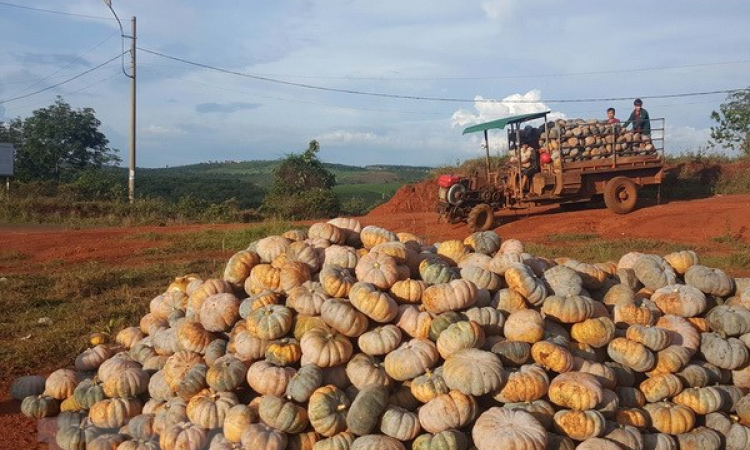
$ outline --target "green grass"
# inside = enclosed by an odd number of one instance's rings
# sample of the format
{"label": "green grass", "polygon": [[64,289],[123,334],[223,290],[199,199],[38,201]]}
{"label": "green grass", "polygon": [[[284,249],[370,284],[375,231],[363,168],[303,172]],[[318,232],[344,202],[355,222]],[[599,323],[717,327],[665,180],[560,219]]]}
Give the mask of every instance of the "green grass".
{"label": "green grass", "polygon": [[585,241],[594,239],[598,239],[600,236],[594,233],[562,233],[558,234],[554,234],[547,237],[547,242],[557,242],[564,243],[568,242]]}

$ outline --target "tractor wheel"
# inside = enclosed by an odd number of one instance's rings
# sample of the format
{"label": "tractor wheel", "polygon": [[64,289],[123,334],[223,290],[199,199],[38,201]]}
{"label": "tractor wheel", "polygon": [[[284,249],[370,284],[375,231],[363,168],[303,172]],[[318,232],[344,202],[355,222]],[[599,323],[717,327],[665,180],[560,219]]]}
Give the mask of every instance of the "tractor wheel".
{"label": "tractor wheel", "polygon": [[467,218],[467,225],[474,231],[486,231],[490,229],[494,222],[494,213],[492,207],[487,204],[479,204],[470,211]]}
{"label": "tractor wheel", "polygon": [[635,209],[638,198],[638,187],[633,181],[625,177],[615,177],[606,183],[603,196],[606,207],[617,214],[627,214]]}

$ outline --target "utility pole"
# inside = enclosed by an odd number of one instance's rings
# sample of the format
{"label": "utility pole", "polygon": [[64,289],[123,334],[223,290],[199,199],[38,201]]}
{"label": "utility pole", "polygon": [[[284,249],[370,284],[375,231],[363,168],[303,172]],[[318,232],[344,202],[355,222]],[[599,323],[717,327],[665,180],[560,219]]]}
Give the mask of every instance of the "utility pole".
{"label": "utility pole", "polygon": [[131,47],[131,73],[130,77],[131,81],[131,109],[130,132],[129,172],[128,186],[129,188],[129,202],[134,204],[135,196],[135,179],[136,157],[136,18],[134,15],[131,19],[132,28]]}
{"label": "utility pole", "polygon": [[[122,69],[124,74],[131,80],[131,91],[130,100],[131,106],[130,129],[129,162],[128,182],[129,200],[131,204],[135,202],[135,179],[136,157],[136,18],[134,15],[131,19],[132,32],[130,36],[124,34],[122,24],[114,9],[113,9],[111,0],[103,0],[116,19],[120,29],[122,40],[126,38],[131,40],[131,47],[130,52],[131,62],[130,73],[125,71],[124,60]],[[123,50],[124,48],[124,40],[123,42]]]}

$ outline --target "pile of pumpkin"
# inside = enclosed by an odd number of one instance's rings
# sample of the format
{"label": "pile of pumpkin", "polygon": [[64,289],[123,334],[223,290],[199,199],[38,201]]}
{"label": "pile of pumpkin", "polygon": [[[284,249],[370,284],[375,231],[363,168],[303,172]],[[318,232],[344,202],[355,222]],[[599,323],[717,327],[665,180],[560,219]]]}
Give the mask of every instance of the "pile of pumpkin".
{"label": "pile of pumpkin", "polygon": [[662,256],[629,252],[618,261],[592,264],[565,258],[552,260],[525,253],[521,241],[503,240],[491,230],[429,246],[414,234],[394,232],[344,217],[261,239],[231,257],[221,278],[180,277],[152,301],[139,326],[121,329],[112,342],[94,346],[76,357],[74,369],[59,369],[46,378],[32,376],[19,379],[11,388],[27,416],[58,418],[57,444],[64,449],[141,449],[354,450],[631,449],[750,449],[750,278],[730,278],[722,270],[704,267],[692,250]]}

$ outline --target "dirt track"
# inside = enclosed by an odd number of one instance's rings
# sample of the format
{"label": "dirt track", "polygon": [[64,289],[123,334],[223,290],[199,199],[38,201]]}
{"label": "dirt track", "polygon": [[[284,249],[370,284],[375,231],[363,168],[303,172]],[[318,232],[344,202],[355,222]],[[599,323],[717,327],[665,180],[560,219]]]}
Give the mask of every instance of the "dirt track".
{"label": "dirt track", "polygon": [[[594,233],[606,238],[648,238],[700,247],[712,246],[712,237],[731,235],[745,243],[750,243],[750,195],[722,196],[690,201],[676,201],[666,204],[643,207],[625,216],[616,215],[605,209],[590,209],[564,213],[555,207],[549,207],[517,214],[507,213],[497,216],[500,223],[496,230],[503,238],[515,238],[530,242],[543,243],[547,236],[571,233]],[[28,272],[36,264],[59,260],[68,263],[79,263],[91,260],[118,265],[142,265],[138,250],[165,244],[163,240],[138,239],[132,236],[147,233],[186,233],[207,229],[235,229],[248,226],[244,224],[208,225],[67,230],[50,227],[28,226],[0,226],[0,252],[6,255],[19,255],[18,259],[10,257],[0,258],[0,277],[10,274]],[[437,214],[430,212],[434,203],[434,189],[424,184],[403,188],[392,201],[360,219],[363,225],[377,225],[395,231],[408,231],[420,235],[433,242],[454,238],[463,238],[470,233],[466,225],[449,225],[438,222]],[[10,380],[0,380],[0,449],[43,448],[47,446],[36,447],[35,421],[22,417],[18,411],[18,402],[9,401],[7,390]],[[234,250],[229,249],[211,256],[228,258]]]}

